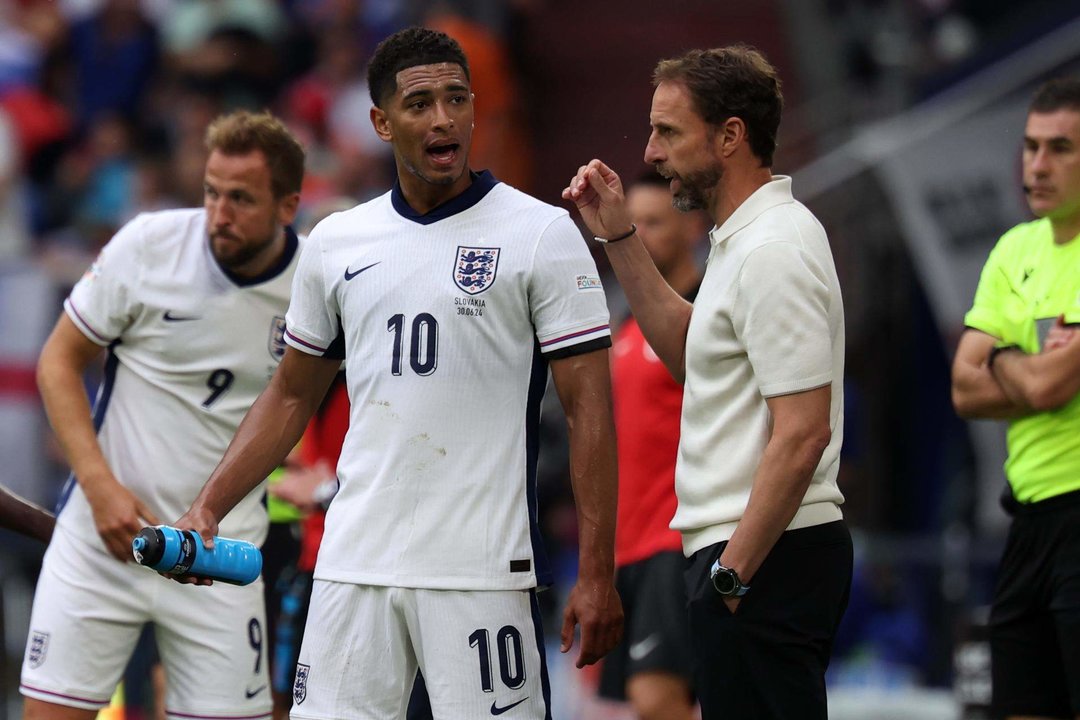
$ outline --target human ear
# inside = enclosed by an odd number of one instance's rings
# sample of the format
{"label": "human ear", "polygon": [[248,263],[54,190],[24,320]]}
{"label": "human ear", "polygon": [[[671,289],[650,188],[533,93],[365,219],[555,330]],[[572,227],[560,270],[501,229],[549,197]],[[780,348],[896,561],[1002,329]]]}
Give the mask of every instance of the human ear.
{"label": "human ear", "polygon": [[375,131],[382,141],[389,142],[392,140],[392,134],[387,113],[382,109],[374,105],[370,111],[370,118]]}

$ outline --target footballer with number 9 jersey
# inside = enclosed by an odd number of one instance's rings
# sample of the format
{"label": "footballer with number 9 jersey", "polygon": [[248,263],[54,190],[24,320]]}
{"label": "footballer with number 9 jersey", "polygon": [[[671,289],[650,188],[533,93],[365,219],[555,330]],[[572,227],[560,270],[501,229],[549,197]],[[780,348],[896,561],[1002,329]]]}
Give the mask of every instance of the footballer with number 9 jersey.
{"label": "footballer with number 9 jersey", "polygon": [[[132,562],[131,540],[143,525],[175,520],[185,511],[221,457],[244,414],[268,382],[284,351],[284,317],[299,255],[299,240],[290,227],[298,206],[305,152],[286,128],[271,115],[239,112],[218,118],[208,129],[203,208],[141,214],[121,229],[74,288],[39,360],[38,379],[47,412],[73,471],[37,586],[21,680],[26,720],[91,720],[110,700],[144,624],[153,622],[167,681],[165,712],[170,719],[256,719],[271,716],[262,581],[243,587],[224,585],[210,589],[165,582]],[[223,534],[261,544],[268,529],[261,491],[246,493],[220,525]],[[105,376],[92,413],[81,375],[106,350]]]}
{"label": "footballer with number 9 jersey", "polygon": [[610,396],[608,310],[595,266],[568,214],[467,167],[474,113],[467,60],[454,39],[435,31],[410,27],[384,40],[375,51],[368,70],[374,129],[394,150],[398,179],[391,192],[320,222],[304,247],[287,318],[286,354],[270,385],[248,413],[228,451],[181,524],[211,538],[221,518],[296,442],[344,359],[352,414],[338,466],[340,489],[329,506],[293,694],[292,718],[403,718],[417,668],[423,672],[435,718],[487,717],[512,710],[515,718],[550,718],[550,693],[535,589],[551,582],[538,531],[535,488],[539,410],[549,368],[568,420],[571,476],[579,519],[580,566],[564,615],[561,650],[569,651],[577,623],[582,628],[577,666],[595,662],[616,644],[621,634],[622,610],[612,579],[617,470]]}

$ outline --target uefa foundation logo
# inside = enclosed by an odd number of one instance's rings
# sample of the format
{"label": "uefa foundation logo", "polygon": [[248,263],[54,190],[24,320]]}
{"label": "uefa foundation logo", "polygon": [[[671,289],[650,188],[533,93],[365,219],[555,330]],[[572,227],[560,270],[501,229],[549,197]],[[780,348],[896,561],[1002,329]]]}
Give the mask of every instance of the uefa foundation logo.
{"label": "uefa foundation logo", "polygon": [[28,652],[28,663],[30,668],[37,668],[41,666],[46,659],[49,641],[49,634],[44,632],[34,631],[32,635]]}
{"label": "uefa foundation logo", "polygon": [[301,704],[306,698],[307,686],[307,682],[310,670],[309,665],[297,664],[293,690],[293,696],[296,704]]}

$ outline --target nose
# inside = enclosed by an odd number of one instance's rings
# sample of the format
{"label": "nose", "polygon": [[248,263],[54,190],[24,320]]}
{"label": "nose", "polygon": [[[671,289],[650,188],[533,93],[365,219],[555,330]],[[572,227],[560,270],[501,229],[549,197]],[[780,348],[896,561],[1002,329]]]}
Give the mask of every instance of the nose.
{"label": "nose", "polygon": [[447,108],[445,104],[441,102],[436,102],[434,109],[434,127],[440,129],[448,129],[454,124],[454,120],[447,111]]}
{"label": "nose", "polygon": [[215,229],[225,227],[231,223],[233,216],[231,203],[224,199],[219,198],[208,200],[206,209],[210,226]]}
{"label": "nose", "polygon": [[1048,154],[1046,148],[1039,147],[1031,152],[1028,165],[1030,170],[1035,173],[1040,175],[1046,173],[1048,169]]}
{"label": "nose", "polygon": [[655,164],[663,161],[664,157],[659,145],[655,131],[651,133],[644,152],[644,161],[649,164]]}

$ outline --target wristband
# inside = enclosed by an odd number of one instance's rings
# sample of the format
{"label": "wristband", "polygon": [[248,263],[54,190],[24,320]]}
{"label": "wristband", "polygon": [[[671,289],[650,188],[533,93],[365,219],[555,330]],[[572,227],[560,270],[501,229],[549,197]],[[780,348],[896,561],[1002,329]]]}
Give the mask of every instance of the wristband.
{"label": "wristband", "polygon": [[606,239],[598,236],[594,236],[594,240],[604,244],[608,244],[618,242],[626,239],[635,234],[637,230],[636,224],[632,223],[631,224],[630,230],[625,233],[612,238],[608,238]]}

